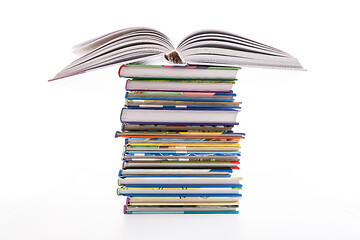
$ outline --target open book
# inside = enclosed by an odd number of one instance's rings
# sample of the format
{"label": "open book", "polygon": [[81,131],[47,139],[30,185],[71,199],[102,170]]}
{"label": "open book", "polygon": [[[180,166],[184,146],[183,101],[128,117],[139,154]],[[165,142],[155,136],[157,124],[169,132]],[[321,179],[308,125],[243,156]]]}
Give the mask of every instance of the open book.
{"label": "open book", "polygon": [[156,60],[163,59],[170,64],[178,64],[240,67],[244,66],[287,69],[304,70],[297,59],[285,52],[261,43],[230,33],[214,30],[201,30],[193,33],[184,38],[176,49],[167,36],[160,32],[153,29],[136,27],[115,31],[80,44],[74,47],[74,52],[80,56],[80,57],[65,68],[55,76],[53,80],[79,74],[88,71],[115,64],[124,64],[138,62],[144,62],[153,64],[157,64]]}

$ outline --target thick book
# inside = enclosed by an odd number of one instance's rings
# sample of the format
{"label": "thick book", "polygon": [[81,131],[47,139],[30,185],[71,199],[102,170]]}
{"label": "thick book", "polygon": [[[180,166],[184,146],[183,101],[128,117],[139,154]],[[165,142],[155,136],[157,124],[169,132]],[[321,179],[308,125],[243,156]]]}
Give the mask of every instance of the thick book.
{"label": "thick book", "polygon": [[237,177],[213,178],[210,177],[206,178],[207,177],[201,178],[174,178],[162,177],[158,178],[154,177],[155,178],[119,178],[118,180],[118,184],[121,185],[138,184],[142,184],[151,186],[153,184],[163,184],[180,185],[184,184],[205,185],[228,184],[240,184],[240,180],[243,178]]}
{"label": "thick book", "polygon": [[174,91],[202,92],[211,92],[228,93],[232,92],[233,83],[201,83],[201,84],[194,82],[178,82],[174,81],[170,82],[145,81],[137,81],[127,80],[125,88],[128,91],[165,91],[169,92]]}
{"label": "thick book", "polygon": [[202,206],[198,205],[190,206],[192,205],[186,206],[175,206],[171,205],[153,206],[131,206],[125,205],[123,210],[124,214],[237,214],[236,207],[237,209],[238,205],[230,206],[229,205],[225,206],[219,205],[220,206],[213,205],[215,206]]}
{"label": "thick book", "polygon": [[180,195],[184,193],[187,194],[239,194],[239,190],[241,190],[241,187],[151,187],[135,187],[121,186],[118,190],[119,195],[124,194],[122,195],[131,194],[178,194]]}
{"label": "thick book", "polygon": [[193,33],[184,38],[176,48],[166,35],[154,29],[137,27],[115,31],[82,43],[74,47],[74,52],[81,57],[74,61],[57,74],[52,80],[66,77],[86,72],[92,70],[116,64],[134,63],[161,62],[177,64],[242,67],[243,66],[273,68],[303,70],[302,66],[296,58],[285,52],[278,49],[244,37],[231,33],[215,30],[201,30]]}
{"label": "thick book", "polygon": [[237,71],[241,68],[231,67],[222,67],[200,66],[157,65],[145,65],[127,64],[120,67],[118,73],[119,77],[132,78],[140,80],[140,79],[144,79],[152,81],[160,82],[164,81],[181,82],[204,83],[209,82],[217,83],[222,82],[233,82],[237,80],[236,77]]}
{"label": "thick book", "polygon": [[210,197],[206,198],[198,197],[130,197],[128,198],[127,199],[127,203],[131,205],[131,204],[136,203],[142,204],[145,203],[154,203],[155,201],[158,203],[210,203],[216,203],[214,204],[221,202],[233,203],[237,203],[241,197]]}
{"label": "thick book", "polygon": [[175,124],[173,123],[182,124],[196,124],[219,125],[236,125],[236,119],[238,112],[237,110],[226,110],[222,109],[204,110],[197,110],[189,109],[185,110],[179,109],[148,109],[144,108],[140,109],[135,109],[123,108],[121,114],[120,120],[124,123],[145,124]]}
{"label": "thick book", "polygon": [[133,176],[142,175],[165,175],[163,176],[172,175],[222,175],[232,173],[232,170],[212,169],[159,169],[153,168],[155,169],[124,169],[120,170],[118,175],[119,177],[126,176],[135,175]]}
{"label": "thick book", "polygon": [[232,130],[232,126],[218,125],[213,126],[199,125],[164,125],[158,124],[160,125],[148,124],[129,124],[123,123],[122,127],[122,131],[194,131],[215,132],[219,132],[228,131]]}

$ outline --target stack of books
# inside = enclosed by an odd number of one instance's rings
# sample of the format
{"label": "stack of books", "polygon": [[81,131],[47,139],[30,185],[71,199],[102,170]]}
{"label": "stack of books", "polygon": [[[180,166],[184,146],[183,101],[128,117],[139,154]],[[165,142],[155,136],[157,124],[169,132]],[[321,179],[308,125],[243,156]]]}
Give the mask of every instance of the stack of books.
{"label": "stack of books", "polygon": [[122,131],[116,133],[116,137],[125,137],[125,143],[123,157],[123,166],[119,173],[119,187],[116,193],[127,197],[124,213],[129,214],[152,213],[181,213],[185,214],[210,213],[237,213],[238,202],[241,197],[240,191],[242,187],[240,182],[241,178],[232,176],[233,171],[239,169],[240,146],[239,141],[246,134],[233,132],[233,126],[239,124],[235,121],[240,108],[241,102],[234,102],[235,93],[231,90],[236,80],[236,74],[239,68],[229,67],[138,65],[122,65],[119,70],[119,76],[128,78],[126,85],[126,103],[121,113]]}
{"label": "stack of books", "polygon": [[[123,156],[123,167],[119,174],[119,188],[117,193],[128,197],[124,212],[129,214],[140,213],[236,213],[241,187],[240,178],[232,176],[233,170],[238,169],[240,153],[239,141],[245,134],[233,132],[233,127],[237,124],[236,119],[241,103],[234,101],[235,94],[231,91],[236,79],[236,74],[240,66],[271,68],[298,70],[304,70],[299,61],[291,55],[281,50],[235,34],[218,30],[199,30],[188,35],[175,47],[165,34],[152,28],[136,27],[118,30],[78,44],[73,49],[79,57],[56,75],[51,81],[76,75],[117,64],[128,64],[120,67],[119,76],[129,78],[126,85],[126,104],[121,113],[123,128],[115,137],[125,137],[125,148]],[[173,66],[151,65],[134,65],[134,63],[152,64],[164,62]]]}

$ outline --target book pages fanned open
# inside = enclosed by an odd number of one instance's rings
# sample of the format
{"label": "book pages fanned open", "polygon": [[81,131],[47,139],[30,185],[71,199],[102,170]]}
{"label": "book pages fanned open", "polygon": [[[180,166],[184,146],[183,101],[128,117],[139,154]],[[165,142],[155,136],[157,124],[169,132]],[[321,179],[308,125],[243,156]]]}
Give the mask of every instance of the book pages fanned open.
{"label": "book pages fanned open", "polygon": [[115,31],[84,42],[75,46],[73,50],[79,57],[56,75],[52,80],[71,76],[112,65],[117,64],[126,64],[133,63],[152,64],[163,63],[200,66],[255,67],[272,68],[298,70],[303,70],[303,68],[297,59],[289,54],[276,48],[258,42],[235,34],[217,30],[201,30],[193,33],[184,38],[176,48],[166,35],[154,29],[137,27]]}

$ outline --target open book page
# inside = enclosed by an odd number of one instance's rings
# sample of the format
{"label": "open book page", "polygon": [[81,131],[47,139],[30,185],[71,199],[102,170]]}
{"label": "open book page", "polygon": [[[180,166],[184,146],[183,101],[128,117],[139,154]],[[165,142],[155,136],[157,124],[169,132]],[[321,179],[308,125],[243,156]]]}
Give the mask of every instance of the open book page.
{"label": "open book page", "polygon": [[86,42],[78,45],[74,51],[83,56],[73,62],[56,75],[54,79],[60,78],[80,73],[110,65],[128,63],[141,60],[153,56],[163,55],[174,49],[170,40],[165,35],[155,30],[142,28],[132,28],[111,33]]}
{"label": "open book page", "polygon": [[182,57],[188,64],[195,65],[237,66],[248,66],[274,68],[297,69],[302,69],[302,67],[296,58],[282,51],[255,41],[228,33],[219,31],[204,30],[188,35],[179,45],[177,49]]}
{"label": "open book page", "polygon": [[186,49],[186,47],[184,47],[190,44],[195,43],[197,42],[201,44],[201,41],[205,41],[210,40],[219,41],[223,43],[226,42],[231,43],[231,42],[239,44],[243,46],[244,47],[248,46],[253,48],[267,50],[272,52],[281,53],[285,55],[290,56],[290,55],[280,50],[275,48],[258,42],[241,36],[226,32],[222,31],[214,30],[201,30],[193,33],[184,38],[178,46],[177,49],[181,50]]}
{"label": "open book page", "polygon": [[158,39],[165,46],[167,46],[169,51],[174,49],[173,45],[168,37],[162,33],[156,30],[150,28],[134,27],[132,28],[128,28],[112,32],[98,37],[84,42],[76,45],[73,48],[73,52],[78,55],[82,56],[105,44],[109,44],[118,41],[122,36],[126,38],[134,35],[138,36],[142,35],[146,37],[146,36],[151,35]]}

